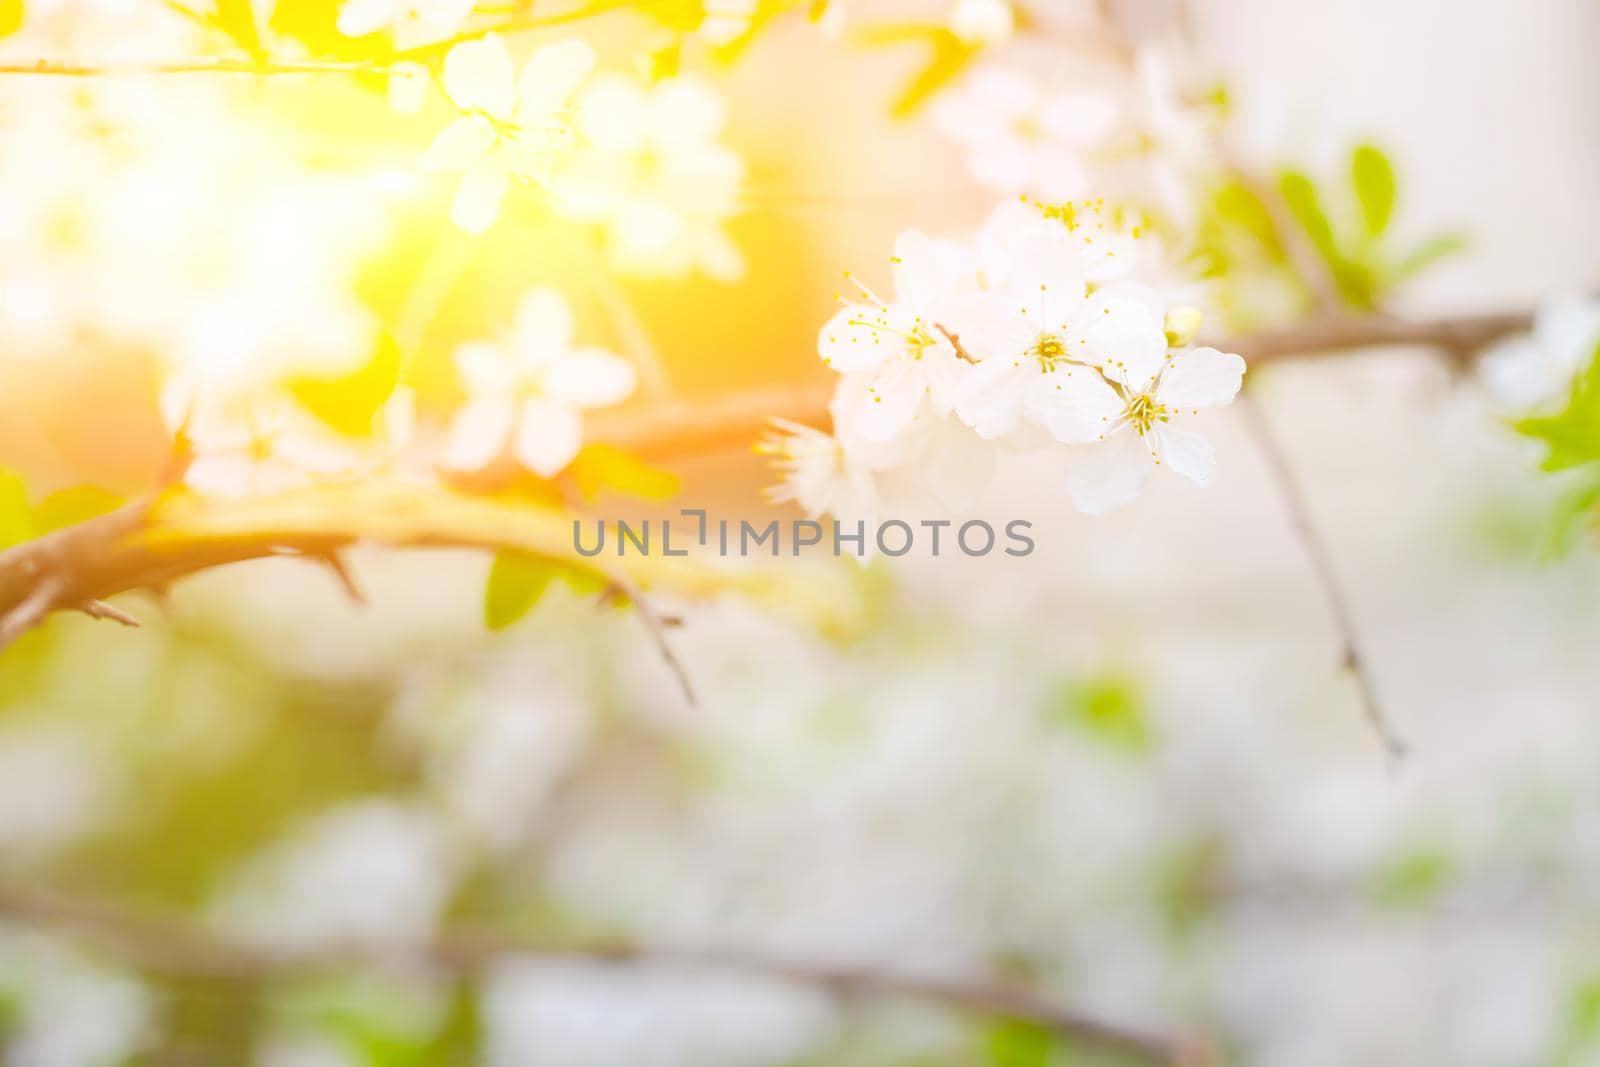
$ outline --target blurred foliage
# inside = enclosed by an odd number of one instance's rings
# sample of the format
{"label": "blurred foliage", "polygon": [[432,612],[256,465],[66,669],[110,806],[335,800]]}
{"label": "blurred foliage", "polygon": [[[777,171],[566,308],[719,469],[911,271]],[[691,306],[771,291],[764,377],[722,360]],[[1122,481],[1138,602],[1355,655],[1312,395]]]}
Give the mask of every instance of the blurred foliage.
{"label": "blurred foliage", "polygon": [[1049,701],[1046,712],[1049,721],[1081,730],[1091,738],[1111,748],[1132,754],[1147,754],[1155,745],[1155,734],[1149,718],[1149,707],[1139,680],[1130,674],[1108,673],[1085,680],[1070,680],[1060,684]]}
{"label": "blurred foliage", "polygon": [[484,621],[488,629],[496,631],[509,627],[528,614],[541,600],[553,581],[560,580],[580,595],[598,594],[605,588],[605,580],[592,573],[560,565],[546,559],[513,552],[495,553],[486,583],[484,602]]}
{"label": "blurred foliage", "polygon": [[1561,471],[1600,462],[1600,345],[1597,345],[1586,366],[1575,378],[1561,409],[1551,414],[1541,414],[1521,419],[1514,424],[1517,431],[1546,445],[1548,452],[1543,468],[1550,471]]}
{"label": "blurred foliage", "polygon": [[0,550],[110,511],[124,503],[124,498],[108,490],[88,485],[71,487],[48,494],[35,503],[31,502],[25,481],[19,473],[0,467]]}
{"label": "blurred foliage", "polygon": [[25,17],[25,9],[24,0],[0,0],[0,37],[4,37],[18,30],[23,24]]}
{"label": "blurred foliage", "polygon": [[1376,872],[1371,888],[1373,899],[1379,906],[1396,910],[1418,909],[1430,905],[1446,889],[1456,873],[1456,861],[1446,848],[1430,845],[1418,847],[1395,856]]}
{"label": "blurred foliage", "polygon": [[383,334],[377,352],[367,363],[349,375],[334,379],[302,378],[289,383],[290,392],[300,405],[333,430],[351,437],[368,437],[379,429],[379,416],[400,382],[401,358],[399,347],[391,335]]}
{"label": "blurred foliage", "polygon": [[866,26],[853,31],[851,39],[862,46],[876,48],[918,44],[924,47],[926,58],[891,104],[891,115],[898,119],[906,119],[915,115],[941,90],[951,85],[972,63],[982,51],[983,47],[965,42],[943,23],[906,22]]}

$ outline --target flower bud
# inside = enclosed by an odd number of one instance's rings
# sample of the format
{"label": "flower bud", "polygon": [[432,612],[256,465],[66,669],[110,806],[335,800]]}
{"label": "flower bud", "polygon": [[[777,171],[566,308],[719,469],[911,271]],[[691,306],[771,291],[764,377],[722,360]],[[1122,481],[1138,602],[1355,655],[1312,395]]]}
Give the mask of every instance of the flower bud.
{"label": "flower bud", "polygon": [[1181,306],[1170,310],[1165,317],[1164,328],[1167,342],[1170,347],[1182,347],[1192,342],[1199,330],[1203,321],[1203,314],[1200,309],[1192,306]]}

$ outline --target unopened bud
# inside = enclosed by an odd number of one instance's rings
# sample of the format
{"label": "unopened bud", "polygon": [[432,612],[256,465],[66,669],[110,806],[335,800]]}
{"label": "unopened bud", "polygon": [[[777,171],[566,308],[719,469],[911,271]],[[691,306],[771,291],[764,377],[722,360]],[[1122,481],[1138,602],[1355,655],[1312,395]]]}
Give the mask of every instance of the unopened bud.
{"label": "unopened bud", "polygon": [[1170,310],[1165,317],[1164,328],[1167,342],[1170,347],[1179,347],[1189,344],[1198,333],[1203,321],[1203,314],[1200,309],[1192,306],[1182,306]]}

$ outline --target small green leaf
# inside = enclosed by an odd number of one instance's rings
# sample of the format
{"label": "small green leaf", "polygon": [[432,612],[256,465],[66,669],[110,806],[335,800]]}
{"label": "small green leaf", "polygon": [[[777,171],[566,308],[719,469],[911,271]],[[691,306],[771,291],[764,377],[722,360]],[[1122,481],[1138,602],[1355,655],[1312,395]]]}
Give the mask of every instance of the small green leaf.
{"label": "small green leaf", "polygon": [[659,501],[673,497],[681,489],[681,480],[672,472],[652,467],[633,454],[610,445],[592,444],[584,447],[568,468],[581,493],[588,500],[594,500],[603,489],[642,500]]}
{"label": "small green leaf", "polygon": [[401,362],[399,348],[391,337],[385,336],[372,359],[353,373],[337,379],[300,379],[290,383],[290,392],[303,408],[335,431],[350,436],[364,436],[373,432],[378,415],[398,384]]}
{"label": "small green leaf", "polygon": [[1431,237],[1407,254],[1396,264],[1391,273],[1394,281],[1404,281],[1419,274],[1440,260],[1459,253],[1467,247],[1469,242],[1465,234],[1458,232],[1446,232]]}
{"label": "small green leaf", "polygon": [[985,1062],[993,1067],[1047,1067],[1052,1061],[1057,1045],[1057,1039],[1053,1033],[1038,1024],[1020,1020],[1006,1019],[988,1025],[984,1034],[984,1046]]}
{"label": "small green leaf", "polygon": [[1373,886],[1373,898],[1382,906],[1398,909],[1414,909],[1428,904],[1444,890],[1455,871],[1455,863],[1449,854],[1438,848],[1424,848],[1399,856],[1380,870]]}
{"label": "small green leaf", "polygon": [[512,552],[497,552],[492,562],[485,590],[484,619],[486,627],[493,631],[503,630],[521,619],[537,605],[558,572],[555,565],[540,558]]}
{"label": "small green leaf", "polygon": [[1347,258],[1340,247],[1331,222],[1322,205],[1321,196],[1313,180],[1302,172],[1287,170],[1279,175],[1279,190],[1290,213],[1304,232],[1313,248],[1326,266],[1343,300],[1356,307],[1369,308],[1374,305],[1375,287],[1371,268]]}
{"label": "small green leaf", "polygon": [[22,26],[25,16],[25,9],[24,0],[0,0],[0,37],[4,37],[16,32]]}
{"label": "small green leaf", "polygon": [[36,536],[79,523],[114,510],[125,502],[125,497],[93,485],[83,485],[56,491],[43,498],[33,510],[33,523]]}
{"label": "small green leaf", "polygon": [[1223,222],[1244,231],[1275,261],[1285,258],[1281,237],[1268,210],[1254,190],[1242,182],[1230,181],[1223,185],[1215,195],[1213,206],[1217,218]]}
{"label": "small green leaf", "polygon": [[35,535],[34,522],[25,483],[22,476],[0,467],[0,549],[26,541]]}
{"label": "small green leaf", "polygon": [[891,107],[891,115],[898,119],[905,119],[914,115],[937,93],[955,81],[975,58],[980,49],[965,43],[947,30],[935,39],[933,51],[927,63],[900,92]]}
{"label": "small green leaf", "polygon": [[1362,144],[1353,149],[1351,160],[1351,180],[1361,211],[1367,234],[1372,237],[1380,236],[1386,229],[1391,219],[1396,197],[1396,179],[1392,164],[1382,150],[1372,144]]}
{"label": "small green leaf", "polygon": [[1512,424],[1518,432],[1544,443],[1550,449],[1543,465],[1547,471],[1558,471],[1600,461],[1600,345],[1596,346],[1585,371],[1575,380],[1564,409],[1554,414],[1534,416],[1522,419]]}
{"label": "small green leaf", "polygon": [[1153,747],[1154,739],[1145,699],[1136,680],[1119,674],[1107,674],[1083,682],[1073,681],[1063,685],[1050,704],[1049,715],[1052,720],[1077,727],[1108,746],[1132,753],[1145,753]]}

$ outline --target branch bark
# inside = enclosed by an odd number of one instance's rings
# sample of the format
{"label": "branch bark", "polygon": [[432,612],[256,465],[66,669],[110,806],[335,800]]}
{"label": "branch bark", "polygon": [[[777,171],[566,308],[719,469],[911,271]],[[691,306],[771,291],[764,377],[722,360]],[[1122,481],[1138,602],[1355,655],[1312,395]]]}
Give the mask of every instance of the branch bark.
{"label": "branch bark", "polygon": [[386,966],[421,963],[451,975],[476,974],[499,959],[523,956],[728,972],[819,989],[842,999],[917,998],[958,1011],[1028,1022],[1086,1045],[1173,1067],[1203,1067],[1216,1062],[1210,1044],[1199,1038],[1173,1037],[1096,1018],[1066,1009],[1020,985],[989,980],[958,981],[930,979],[878,969],[823,964],[768,956],[748,951],[657,946],[625,941],[580,944],[531,940],[484,932],[442,934],[426,941],[386,945],[354,944],[302,951],[274,949],[225,937],[182,918],[134,912],[108,904],[0,884],[0,916],[63,934],[129,967],[165,977],[235,982],[294,977],[361,966]]}

